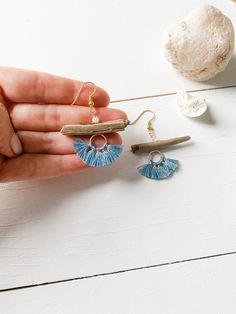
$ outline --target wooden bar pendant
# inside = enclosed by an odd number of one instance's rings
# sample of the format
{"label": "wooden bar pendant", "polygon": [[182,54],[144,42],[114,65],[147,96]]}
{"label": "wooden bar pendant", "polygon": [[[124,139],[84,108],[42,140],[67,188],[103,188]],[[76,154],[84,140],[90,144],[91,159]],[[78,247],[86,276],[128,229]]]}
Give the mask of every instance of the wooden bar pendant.
{"label": "wooden bar pendant", "polygon": [[72,136],[83,135],[87,135],[104,134],[108,133],[124,131],[130,121],[122,119],[118,119],[116,120],[99,123],[89,124],[68,125],[63,126],[60,132],[64,135]]}
{"label": "wooden bar pendant", "polygon": [[183,137],[179,137],[163,140],[158,140],[151,142],[145,143],[135,144],[131,146],[131,150],[133,153],[145,151],[150,151],[162,148],[170,145],[174,145],[185,142],[191,139],[191,137],[189,136],[181,136]]}

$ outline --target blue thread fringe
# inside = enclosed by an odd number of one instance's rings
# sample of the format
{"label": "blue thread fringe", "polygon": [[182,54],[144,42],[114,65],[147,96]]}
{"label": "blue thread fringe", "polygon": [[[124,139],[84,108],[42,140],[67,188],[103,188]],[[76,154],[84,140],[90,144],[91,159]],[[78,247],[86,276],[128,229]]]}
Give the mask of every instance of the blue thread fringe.
{"label": "blue thread fringe", "polygon": [[121,145],[106,145],[105,147],[101,148],[96,148],[95,146],[91,146],[87,143],[80,139],[77,139],[73,141],[73,146],[76,153],[82,160],[84,163],[92,167],[103,167],[109,165],[115,161],[121,154],[123,150]]}
{"label": "blue thread fringe", "polygon": [[166,178],[172,175],[179,166],[179,164],[178,160],[164,158],[162,162],[158,162],[150,161],[149,163],[142,165],[137,168],[139,173],[144,176],[151,179],[156,180],[161,180]]}

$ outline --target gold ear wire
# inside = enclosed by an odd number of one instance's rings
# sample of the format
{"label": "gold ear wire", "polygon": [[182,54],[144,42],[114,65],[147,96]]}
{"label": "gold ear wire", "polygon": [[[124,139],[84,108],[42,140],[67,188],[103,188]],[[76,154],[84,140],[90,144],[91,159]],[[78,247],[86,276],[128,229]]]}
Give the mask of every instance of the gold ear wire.
{"label": "gold ear wire", "polygon": [[149,112],[153,114],[153,116],[147,123],[147,131],[150,136],[154,141],[155,137],[153,125],[153,122],[156,118],[156,114],[151,110],[147,109],[143,111],[134,121],[129,123],[129,125],[133,125],[137,123],[140,118],[146,113]]}
{"label": "gold ear wire", "polygon": [[93,90],[91,94],[89,95],[88,99],[88,103],[91,114],[92,112],[93,117],[92,121],[93,123],[97,123],[98,121],[98,117],[96,115],[95,103],[94,102],[93,97],[97,89],[95,84],[91,82],[87,81],[89,82],[83,82],[80,87],[73,101],[70,105],[75,105],[78,98],[81,92],[81,91],[85,84],[91,84],[93,86]]}
{"label": "gold ear wire", "polygon": [[75,105],[78,98],[82,89],[84,86],[85,82],[83,82],[80,87],[74,99],[70,105]]}
{"label": "gold ear wire", "polygon": [[[93,97],[96,91],[96,85],[94,83],[87,81],[89,82],[83,82],[80,87],[74,99],[70,105],[74,105],[76,102],[81,92],[81,91],[85,84],[91,84],[93,87],[94,88],[92,93],[89,96],[89,101],[92,100],[93,102]],[[94,105],[94,102],[93,103]]]}
{"label": "gold ear wire", "polygon": [[90,112],[94,115],[96,115],[96,111],[94,102],[93,97],[96,91],[96,85],[94,83],[90,82],[85,82],[85,84],[91,84],[93,87],[94,88],[92,93],[89,96],[88,103],[90,110]]}

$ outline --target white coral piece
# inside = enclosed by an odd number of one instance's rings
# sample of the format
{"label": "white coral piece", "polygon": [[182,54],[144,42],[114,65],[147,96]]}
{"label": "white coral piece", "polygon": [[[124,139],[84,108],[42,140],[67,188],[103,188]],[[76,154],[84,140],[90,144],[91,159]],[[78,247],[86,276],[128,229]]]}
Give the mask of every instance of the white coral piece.
{"label": "white coral piece", "polygon": [[176,24],[170,26],[165,33],[165,54],[169,62],[179,71],[185,76],[198,81],[205,81],[210,79],[225,69],[232,55],[234,47],[234,31],[233,26],[229,18],[222,14],[221,10],[209,5],[203,5],[193,11],[183,20]]}
{"label": "white coral piece", "polygon": [[179,92],[178,91],[176,100],[180,110],[183,115],[193,118],[194,117],[198,117],[202,115],[206,112],[207,108],[207,104],[204,98],[200,98],[194,97],[186,92]]}

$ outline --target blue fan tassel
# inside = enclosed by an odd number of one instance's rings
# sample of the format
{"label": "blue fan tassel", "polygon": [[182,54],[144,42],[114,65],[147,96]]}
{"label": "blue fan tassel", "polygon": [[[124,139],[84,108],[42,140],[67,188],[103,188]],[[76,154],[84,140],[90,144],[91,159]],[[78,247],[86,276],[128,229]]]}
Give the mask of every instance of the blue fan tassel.
{"label": "blue fan tassel", "polygon": [[149,163],[142,165],[138,167],[138,172],[142,175],[148,178],[156,180],[161,180],[166,178],[172,175],[179,166],[179,164],[178,160],[164,158],[161,162],[157,162],[151,161]]}
{"label": "blue fan tassel", "polygon": [[82,160],[84,163],[92,167],[103,167],[109,165],[115,161],[121,154],[123,149],[121,145],[107,145],[101,148],[97,148],[94,146],[90,145],[82,140],[81,139],[77,139],[73,141],[73,146],[76,153]]}

